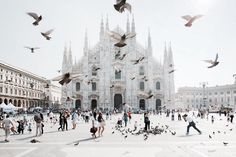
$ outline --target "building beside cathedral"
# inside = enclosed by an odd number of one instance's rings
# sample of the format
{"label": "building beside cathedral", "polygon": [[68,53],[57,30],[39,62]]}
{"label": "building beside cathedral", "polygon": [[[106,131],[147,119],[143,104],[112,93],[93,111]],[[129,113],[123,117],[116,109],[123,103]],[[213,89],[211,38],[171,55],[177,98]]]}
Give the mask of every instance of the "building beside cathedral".
{"label": "building beside cathedral", "polygon": [[[71,47],[65,47],[64,51],[62,67],[62,73],[70,72],[83,74],[83,77],[73,80],[67,85],[62,87],[62,104],[69,108],[80,108],[84,110],[89,109],[116,109],[121,110],[125,103],[132,108],[145,110],[150,109],[161,109],[161,107],[172,108],[175,98],[174,94],[175,90],[174,83],[174,73],[169,73],[173,68],[173,58],[171,45],[165,46],[164,51],[164,59],[163,63],[159,62],[153,57],[153,53],[159,53],[153,51],[150,33],[148,33],[147,42],[147,47],[144,47],[139,44],[135,37],[126,41],[126,46],[121,48],[115,47],[111,37],[106,32],[110,30],[108,20],[107,18],[105,26],[102,19],[101,22],[99,36],[99,41],[92,47],[88,47],[88,40],[87,31],[85,34],[84,46],[83,51],[83,56],[80,60],[72,61],[72,54]],[[128,18],[125,31],[118,26],[112,30],[122,35],[125,33],[136,33],[135,26],[135,22],[133,17],[131,25]],[[137,64],[134,64],[133,60],[140,58],[144,56],[144,60]],[[153,97],[149,99],[145,99],[148,97],[143,93],[147,93],[152,90]],[[66,97],[72,97],[71,101],[67,101]],[[121,59],[124,53],[126,55],[122,61]],[[120,56],[116,55],[120,50]],[[98,70],[93,70],[97,68],[101,68]]]}

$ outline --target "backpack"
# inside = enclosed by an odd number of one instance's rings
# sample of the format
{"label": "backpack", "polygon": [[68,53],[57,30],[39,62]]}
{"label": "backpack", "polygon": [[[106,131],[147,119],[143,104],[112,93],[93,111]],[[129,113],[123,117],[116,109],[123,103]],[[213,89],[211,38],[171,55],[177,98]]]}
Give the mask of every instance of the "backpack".
{"label": "backpack", "polygon": [[40,115],[38,114],[34,116],[34,119],[36,123],[40,123],[41,121],[42,120]]}

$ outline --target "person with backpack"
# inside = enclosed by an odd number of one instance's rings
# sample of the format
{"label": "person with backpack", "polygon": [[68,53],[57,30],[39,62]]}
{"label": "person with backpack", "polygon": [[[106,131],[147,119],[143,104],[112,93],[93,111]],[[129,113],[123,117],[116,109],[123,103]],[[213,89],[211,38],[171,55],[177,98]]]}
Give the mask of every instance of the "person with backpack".
{"label": "person with backpack", "polygon": [[36,123],[36,136],[41,136],[42,134],[42,124],[43,118],[42,113],[37,113],[34,117],[34,119]]}

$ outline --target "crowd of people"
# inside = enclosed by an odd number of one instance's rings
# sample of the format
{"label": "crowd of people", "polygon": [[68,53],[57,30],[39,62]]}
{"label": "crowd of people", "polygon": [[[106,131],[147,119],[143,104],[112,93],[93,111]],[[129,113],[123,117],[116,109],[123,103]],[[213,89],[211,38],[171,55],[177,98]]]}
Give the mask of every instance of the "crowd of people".
{"label": "crowd of people", "polygon": [[[72,124],[72,130],[76,129],[79,121],[84,121],[85,124],[91,124],[90,132],[93,138],[104,136],[103,135],[105,129],[106,123],[105,121],[111,120],[113,115],[117,113],[114,111],[107,111],[103,112],[96,110],[89,110],[81,111],[75,109],[71,111],[67,110],[62,111],[58,114],[56,114],[51,111],[45,115],[41,112],[37,112],[30,118],[25,115],[20,117],[15,117],[14,120],[9,117],[9,115],[5,115],[0,118],[0,127],[4,129],[5,135],[5,141],[9,143],[9,137],[11,132],[14,134],[23,134],[27,132],[31,133],[34,128],[35,132],[35,136],[41,136],[44,132],[44,127],[45,123],[51,126],[51,128],[57,124],[59,124],[58,131],[68,131],[68,126],[69,120]],[[150,115],[156,116],[165,114],[167,118],[169,116],[171,121],[175,121],[175,116],[177,116],[177,120],[180,121],[184,120],[188,123],[186,131],[186,135],[189,135],[189,130],[192,126],[200,135],[203,132],[198,129],[194,120],[196,118],[204,118],[208,120],[209,114],[208,112],[204,112],[200,111],[196,112],[186,112],[171,110],[173,111],[167,110],[165,112],[161,111],[147,111],[143,113],[143,122],[144,126],[143,130],[147,133],[150,129],[151,125]],[[116,124],[117,127],[122,127],[126,128],[131,122],[132,118],[132,114],[131,110],[123,111],[123,114],[118,114],[118,118]],[[234,113],[232,112],[228,112],[223,114],[227,117],[227,121],[233,123]],[[132,130],[137,130],[139,121],[135,120],[132,124],[134,125]],[[215,118],[213,114],[210,120],[213,125]],[[223,115],[219,112],[219,116]]]}

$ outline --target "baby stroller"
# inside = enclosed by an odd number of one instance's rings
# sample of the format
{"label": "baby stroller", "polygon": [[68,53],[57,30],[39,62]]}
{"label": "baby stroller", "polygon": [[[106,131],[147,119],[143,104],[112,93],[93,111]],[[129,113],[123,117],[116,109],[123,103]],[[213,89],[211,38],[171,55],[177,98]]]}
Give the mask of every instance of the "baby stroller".
{"label": "baby stroller", "polygon": [[94,123],[94,119],[92,122],[92,127],[90,129],[91,134],[92,132],[92,137],[95,138],[96,138],[97,127],[95,127]]}

